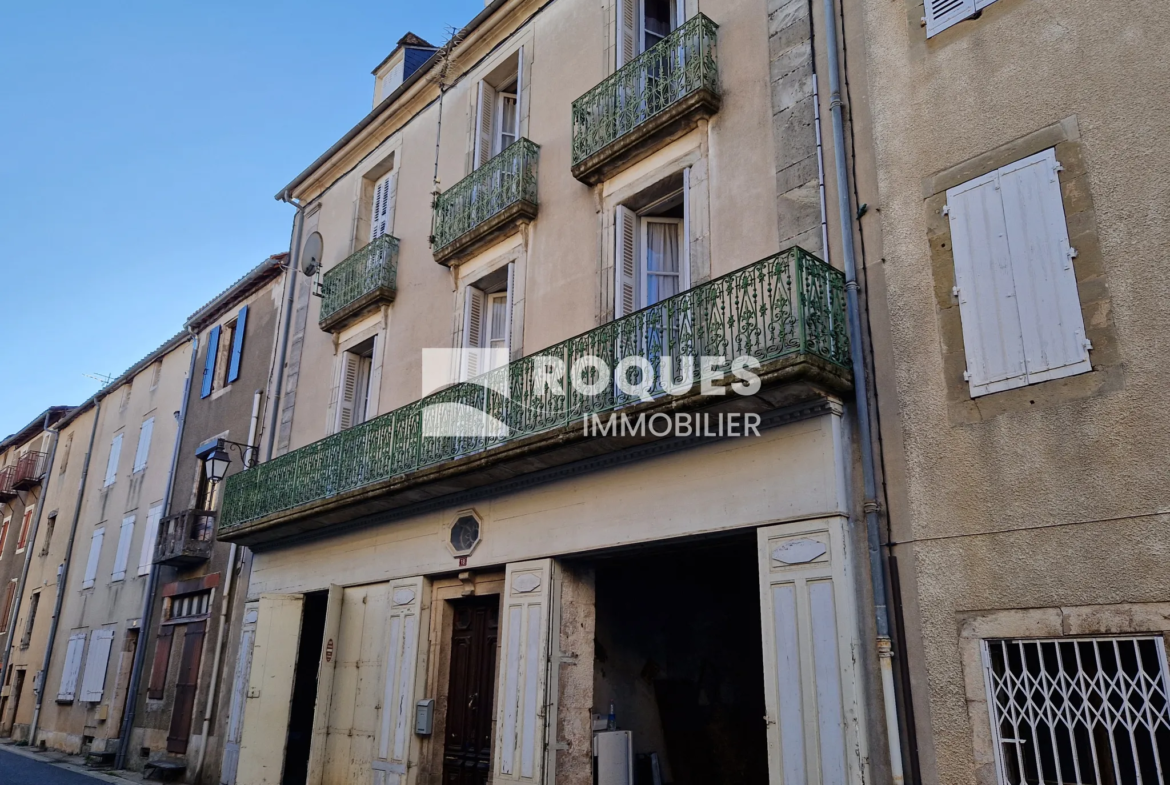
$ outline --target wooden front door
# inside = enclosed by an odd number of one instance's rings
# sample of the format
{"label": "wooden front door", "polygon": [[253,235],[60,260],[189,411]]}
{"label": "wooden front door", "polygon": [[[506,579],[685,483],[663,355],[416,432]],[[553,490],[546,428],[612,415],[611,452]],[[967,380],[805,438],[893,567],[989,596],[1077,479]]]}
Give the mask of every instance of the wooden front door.
{"label": "wooden front door", "polygon": [[183,641],[183,650],[176,685],[175,699],[167,742],[167,752],[182,754],[186,753],[191,730],[206,623],[205,620],[186,625]]}
{"label": "wooden front door", "polygon": [[494,716],[493,695],[496,679],[496,658],[499,624],[499,598],[493,596],[452,601],[454,613],[445,735],[443,785],[487,785],[491,764],[492,724]]}

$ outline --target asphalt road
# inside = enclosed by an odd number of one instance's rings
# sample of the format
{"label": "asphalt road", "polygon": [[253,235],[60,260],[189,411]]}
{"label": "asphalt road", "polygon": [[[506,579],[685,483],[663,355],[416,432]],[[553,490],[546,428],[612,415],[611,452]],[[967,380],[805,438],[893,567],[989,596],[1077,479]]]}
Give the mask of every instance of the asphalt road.
{"label": "asphalt road", "polygon": [[28,758],[0,747],[0,784],[5,785],[94,785],[102,780],[82,774],[73,772],[47,762]]}

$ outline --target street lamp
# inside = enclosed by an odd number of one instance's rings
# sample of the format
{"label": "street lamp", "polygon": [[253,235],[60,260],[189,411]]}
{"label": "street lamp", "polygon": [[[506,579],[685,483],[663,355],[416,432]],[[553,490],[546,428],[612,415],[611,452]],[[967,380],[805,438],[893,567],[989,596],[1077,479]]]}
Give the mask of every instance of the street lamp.
{"label": "street lamp", "polygon": [[246,468],[251,468],[256,465],[256,448],[250,445],[233,442],[220,438],[209,449],[205,447],[197,452],[197,456],[203,460],[206,477],[209,483],[216,484],[223,480],[231,463],[231,459],[227,447],[233,447],[239,452]]}

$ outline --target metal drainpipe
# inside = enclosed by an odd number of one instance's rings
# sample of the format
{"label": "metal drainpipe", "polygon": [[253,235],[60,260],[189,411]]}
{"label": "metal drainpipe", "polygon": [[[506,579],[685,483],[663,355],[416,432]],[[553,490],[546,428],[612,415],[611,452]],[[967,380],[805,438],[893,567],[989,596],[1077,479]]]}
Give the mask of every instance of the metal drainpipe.
{"label": "metal drainpipe", "polygon": [[[144,597],[140,625],[139,643],[136,647],[129,680],[129,687],[119,734],[119,742],[115,758],[114,769],[120,769],[124,767],[134,720],[141,676],[145,661],[146,643],[150,627],[160,567],[152,562],[148,575],[148,582]],[[187,327],[191,340],[191,354],[187,380],[182,399],[173,451],[165,489],[161,519],[169,514],[172,494],[194,373],[199,344],[197,331]]]}
{"label": "metal drainpipe", "polygon": [[268,403],[271,407],[264,460],[270,460],[274,449],[281,401],[287,349],[294,314],[297,265],[301,249],[301,241],[304,219],[304,205],[296,203],[290,200],[289,194],[287,190],[279,199],[296,207],[289,259],[287,288],[288,296],[286,303],[286,316],[278,354],[274,391]]}
{"label": "metal drainpipe", "polygon": [[10,659],[13,642],[16,636],[16,625],[30,566],[40,520],[43,513],[43,501],[46,495],[48,483],[52,472],[59,435],[55,429],[50,429],[48,425],[50,414],[46,412],[42,433],[49,431],[52,435],[52,443],[45,471],[36,503],[37,510],[26,539],[26,553],[7,627],[9,631],[6,642],[4,654],[0,661],[0,674],[4,674]]}
{"label": "metal drainpipe", "polygon": [[83,462],[76,503],[65,553],[65,558],[58,570],[56,597],[42,664],[39,689],[35,691],[36,700],[28,738],[30,744],[36,745],[36,733],[45,690],[45,682],[47,677],[64,598],[76,533],[83,504],[85,488],[98,426],[103,398],[98,397],[95,402],[94,421],[88,445]]}
{"label": "metal drainpipe", "polygon": [[873,594],[878,657],[880,666],[892,781],[897,785],[904,781],[900,736],[891,660],[892,656],[886,583],[880,540],[877,489],[865,363],[863,354],[859,299],[853,230],[854,219],[850,199],[843,118],[836,14],[833,0],[823,0],[830,95],[830,109],[833,138],[843,261],[846,279],[847,316],[864,485],[863,509],[865,516],[868,552]]}
{"label": "metal drainpipe", "polygon": [[[237,544],[231,543],[229,553],[227,572],[221,603],[221,609],[214,650],[212,672],[209,682],[202,727],[203,742],[198,752],[193,781],[199,782],[203,769],[211,720],[218,690],[222,653],[230,609],[233,581],[236,570]],[[262,390],[256,390],[254,394],[247,444],[251,445],[255,443],[259,425],[261,403],[263,394]],[[251,458],[251,448],[244,453],[245,467]]]}

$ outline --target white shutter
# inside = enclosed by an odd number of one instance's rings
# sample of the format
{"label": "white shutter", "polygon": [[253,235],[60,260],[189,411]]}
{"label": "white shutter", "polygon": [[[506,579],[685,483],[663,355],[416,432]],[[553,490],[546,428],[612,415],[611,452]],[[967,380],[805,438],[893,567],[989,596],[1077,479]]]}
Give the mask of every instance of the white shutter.
{"label": "white shutter", "polygon": [[75,697],[77,682],[81,666],[86,636],[86,632],[79,632],[71,635],[69,639],[65,657],[61,680],[57,697],[57,701],[72,701]]}
{"label": "white shutter", "polygon": [[393,234],[396,208],[397,176],[399,175],[396,169],[386,176],[385,197],[385,208],[384,212],[385,216],[383,234]]}
{"label": "white shutter", "polygon": [[498,703],[496,725],[495,783],[514,782],[539,783],[543,781],[544,747],[547,716],[546,695],[550,625],[550,605],[553,563],[551,559],[507,564],[500,630],[499,678],[497,687]]}
{"label": "white shutter", "polygon": [[[316,685],[316,695],[309,747],[309,755],[306,785],[320,785],[323,780],[331,701],[333,694],[335,667],[338,656],[320,656]],[[331,584],[328,588],[322,646],[327,648],[332,642],[335,646],[340,643],[339,636],[342,609],[343,591],[341,586]]]}
{"label": "white shutter", "polygon": [[867,757],[856,665],[859,641],[844,518],[759,528],[758,542],[767,739],[770,783],[822,785],[862,785],[864,772],[861,764]]}
{"label": "white shutter", "polygon": [[138,575],[143,576],[148,574],[153,563],[158,531],[163,507],[161,503],[150,508],[146,524],[146,529],[144,533],[138,568]]}
{"label": "white shutter", "polygon": [[475,131],[476,135],[475,168],[479,168],[492,157],[492,148],[494,125],[494,114],[497,101],[495,89],[485,81],[480,81],[479,86],[478,101]]}
{"label": "white shutter", "polygon": [[948,190],[947,201],[955,266],[955,274],[971,395],[976,396],[1021,386],[1027,383],[1019,313],[1012,273],[1006,226],[997,173],[993,172]]}
{"label": "white shutter", "polygon": [[524,98],[523,93],[525,73],[524,72],[524,47],[522,46],[518,49],[517,60],[516,100],[515,109],[515,130],[517,139],[523,137],[523,130],[521,126],[521,121],[522,113],[521,109]]}
{"label": "white shutter", "polygon": [[130,515],[125,517],[121,525],[115,559],[111,577],[111,581],[119,581],[124,579],[134,530],[135,516]]}
{"label": "white shutter", "polygon": [[95,582],[104,536],[104,528],[99,527],[95,529],[92,535],[90,549],[83,579],[82,588],[88,588],[93,586]]}
{"label": "white shutter", "polygon": [[636,215],[628,208],[620,205],[616,208],[615,217],[616,251],[615,264],[614,315],[617,319],[638,309],[637,294],[638,264],[636,239],[638,226]]}
{"label": "white shutter", "polygon": [[115,482],[123,435],[122,433],[118,433],[113,438],[109,454],[104,484],[107,487]]}
{"label": "white shutter", "polygon": [[244,716],[244,708],[251,668],[253,644],[258,613],[258,604],[254,602],[245,605],[239,649],[237,655],[229,706],[229,711],[220,782],[226,785],[235,785],[239,759],[240,745]]}
{"label": "white shutter", "polygon": [[461,380],[465,381],[480,374],[480,354],[479,350],[482,346],[482,331],[485,302],[485,296],[483,292],[475,287],[467,286],[465,290],[465,307],[463,337],[463,356],[461,374]]}
{"label": "white shutter", "polygon": [[639,0],[617,0],[617,31],[616,42],[617,58],[616,67],[619,68],[634,59],[638,53],[638,14]]}
{"label": "white shutter", "polygon": [[91,702],[97,702],[102,700],[108,662],[115,630],[107,629],[93,630],[90,636],[89,652],[86,661],[80,696],[80,701]]}
{"label": "white shutter", "polygon": [[154,419],[152,417],[147,419],[142,423],[135,458],[133,470],[134,473],[140,472],[146,468],[149,455]]}
{"label": "white shutter", "polygon": [[375,732],[375,746],[372,767],[374,771],[374,785],[405,785],[407,772],[416,742],[412,727],[416,694],[425,675],[423,664],[425,657],[420,648],[420,641],[426,633],[429,606],[426,580],[420,576],[389,582],[389,607],[384,648],[386,654],[381,707]]}
{"label": "white shutter", "polygon": [[507,299],[505,310],[505,319],[504,334],[508,351],[508,358],[511,362],[513,346],[521,345],[521,342],[513,341],[512,330],[512,312],[514,304],[515,262],[510,262],[507,267],[507,287],[506,291]]}
{"label": "white shutter", "polygon": [[303,609],[303,595],[263,594],[260,599],[244,715],[238,762],[237,781],[249,785],[279,785],[281,780],[287,736]]}
{"label": "white shutter", "polygon": [[976,0],[925,0],[926,35],[930,37],[951,26],[972,16],[976,10]]}
{"label": "white shutter", "polygon": [[392,192],[395,186],[396,172],[391,172],[379,180],[375,186],[371,211],[371,225],[370,238],[371,242],[390,232],[392,215]]}
{"label": "white shutter", "polygon": [[359,358],[351,352],[343,352],[340,383],[340,391],[338,403],[337,426],[337,431],[346,430],[354,424],[354,413],[358,379]]}
{"label": "white shutter", "polygon": [[[691,202],[690,187],[691,167],[683,169],[683,210],[682,235],[680,239],[679,288],[680,292],[690,288],[691,274],[690,263],[691,225]],[[678,4],[681,9],[684,4],[680,1]]]}
{"label": "white shutter", "polygon": [[1069,240],[1054,151],[1050,149],[999,169],[999,175],[1024,351],[1028,384],[1090,371],[1091,365]]}

